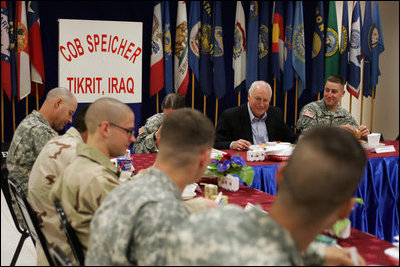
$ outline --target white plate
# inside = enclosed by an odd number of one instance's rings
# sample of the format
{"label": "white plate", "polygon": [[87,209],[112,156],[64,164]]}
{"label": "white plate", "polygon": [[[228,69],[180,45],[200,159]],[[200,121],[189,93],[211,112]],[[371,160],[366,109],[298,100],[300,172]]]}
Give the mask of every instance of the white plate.
{"label": "white plate", "polygon": [[196,193],[194,192],[183,192],[181,195],[183,200],[187,200],[192,198],[196,196]]}
{"label": "white plate", "polygon": [[398,262],[399,258],[399,247],[391,247],[393,248],[389,248],[384,251],[385,254],[397,260]]}

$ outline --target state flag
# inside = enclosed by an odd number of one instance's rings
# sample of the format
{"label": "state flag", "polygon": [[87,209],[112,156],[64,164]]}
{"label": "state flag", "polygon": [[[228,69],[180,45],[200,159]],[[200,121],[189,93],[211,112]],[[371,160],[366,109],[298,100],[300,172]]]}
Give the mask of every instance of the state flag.
{"label": "state flag", "polygon": [[232,63],[234,74],[234,89],[236,93],[240,91],[245,86],[244,82],[246,78],[246,55],[247,51],[246,42],[246,30],[245,17],[243,8],[242,1],[237,1],[236,9],[235,24],[234,34],[233,51],[233,63]]}
{"label": "state flag", "polygon": [[150,98],[164,88],[164,70],[163,47],[163,37],[161,15],[161,3],[158,1],[154,7],[153,13],[152,34],[151,48],[152,54],[151,52],[150,71]]}
{"label": "state flag", "polygon": [[179,1],[178,4],[177,16],[175,38],[175,58],[174,62],[175,78],[175,84],[174,88],[175,92],[180,93],[185,96],[186,96],[187,89],[189,81],[188,64],[188,44],[187,46],[188,39],[187,20],[186,1]]}

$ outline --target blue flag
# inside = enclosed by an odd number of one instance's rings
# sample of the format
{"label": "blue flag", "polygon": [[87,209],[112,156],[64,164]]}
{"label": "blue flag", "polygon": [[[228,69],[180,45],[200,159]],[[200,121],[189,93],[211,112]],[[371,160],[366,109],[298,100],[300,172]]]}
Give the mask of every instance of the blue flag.
{"label": "blue flag", "polygon": [[200,57],[200,71],[199,69],[200,78],[199,82],[201,91],[207,96],[211,95],[212,89],[212,64],[211,60],[212,38],[212,29],[211,20],[212,10],[211,6],[210,1],[201,1],[201,34]]}
{"label": "blue flag", "polygon": [[[10,27],[9,30],[10,53],[10,58],[11,80],[11,96],[13,96],[17,97],[18,95],[17,72],[17,66],[16,53],[17,45],[15,35],[16,37],[15,28],[17,27]],[[13,1],[8,1],[7,3],[8,13],[8,17],[9,25],[15,25],[15,2]]]}
{"label": "blue flag", "polygon": [[364,62],[363,64],[364,68],[363,81],[363,94],[365,97],[372,96],[372,88],[370,84],[371,74],[371,62],[372,54],[371,39],[369,35],[372,28],[372,20],[371,5],[371,1],[366,1],[365,8],[364,18],[364,22],[362,27],[361,40],[361,51],[364,58]]}
{"label": "blue flag", "polygon": [[299,79],[298,84],[298,99],[306,87],[306,83],[305,60],[305,49],[304,30],[303,9],[302,5],[302,1],[296,1],[294,18],[293,37],[292,44],[293,50],[292,57],[292,61],[295,73],[295,77]]}
{"label": "blue flag", "polygon": [[[339,58],[340,66],[340,74],[343,78],[346,83],[347,79],[347,72],[349,61],[348,55],[349,49],[349,36],[348,15],[348,5],[347,1],[343,1],[342,24],[341,31],[340,50],[340,54]],[[353,15],[354,13],[354,8],[353,10]]]}
{"label": "blue flag", "polygon": [[213,39],[213,50],[212,54],[213,70],[213,84],[214,92],[215,96],[219,99],[225,95],[226,89],[225,68],[224,57],[223,34],[222,20],[221,7],[221,1],[215,1],[213,11],[213,25],[212,30],[213,36],[212,41]]}
{"label": "blue flag", "polygon": [[200,34],[201,25],[200,8],[200,1],[193,1],[190,3],[189,22],[189,66],[192,70],[197,80],[199,80],[199,68],[200,48],[200,39],[201,41]]}
{"label": "blue flag", "polygon": [[286,56],[284,64],[284,69],[283,90],[286,92],[292,89],[294,85],[294,78],[292,60],[292,48],[293,26],[293,5],[292,1],[289,1],[287,7],[286,19],[285,36],[285,43],[284,45],[286,53],[285,54]]}
{"label": "blue flag", "polygon": [[[376,91],[376,86],[378,82],[378,76],[380,75],[379,64],[379,56],[384,50],[384,45],[382,29],[381,25],[380,12],[379,6],[377,2],[378,1],[374,1],[373,14],[372,20],[371,41],[372,50],[371,67],[371,87]],[[376,93],[375,96],[376,98]]]}
{"label": "blue flag", "polygon": [[248,27],[247,36],[247,47],[246,82],[246,89],[248,90],[253,82],[257,80],[258,74],[258,38],[259,10],[257,1],[251,1],[250,6]]}
{"label": "blue flag", "polygon": [[259,28],[258,51],[258,79],[268,82],[269,74],[270,70],[269,69],[270,42],[271,28],[271,15],[269,11],[269,2],[263,0],[260,15]]}
{"label": "blue flag", "polygon": [[324,42],[325,44],[324,29],[324,14],[323,1],[318,1],[315,12],[315,29],[313,35],[312,61],[312,96],[316,95],[323,90],[324,86],[324,61],[325,47]]}
{"label": "blue flag", "polygon": [[348,73],[348,90],[351,94],[357,98],[359,97],[360,71],[361,73],[361,12],[360,5],[359,1],[355,1],[353,6],[351,30],[349,58]]}
{"label": "blue flag", "polygon": [[174,68],[173,63],[172,49],[172,45],[170,21],[169,2],[167,1],[161,1],[162,20],[163,26],[163,36],[164,42],[163,40],[164,46],[164,85],[166,93],[167,94],[174,92],[174,83],[173,79],[174,75],[173,72]]}

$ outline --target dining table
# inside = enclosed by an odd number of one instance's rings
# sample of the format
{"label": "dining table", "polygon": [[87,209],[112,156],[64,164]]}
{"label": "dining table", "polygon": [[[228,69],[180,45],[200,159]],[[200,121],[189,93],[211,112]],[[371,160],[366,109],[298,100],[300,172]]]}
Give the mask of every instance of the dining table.
{"label": "dining table", "polygon": [[[364,204],[356,204],[349,218],[350,219],[352,228],[368,233],[376,237],[389,242],[394,242],[394,237],[399,235],[399,224],[398,201],[399,192],[398,188],[399,152],[399,141],[382,141],[387,146],[393,146],[396,151],[385,153],[375,153],[370,149],[365,149],[368,160],[364,170],[363,177],[354,195],[354,196],[363,200]],[[262,161],[247,161],[247,151],[221,150],[232,155],[237,154],[243,158],[247,164],[253,168],[254,172],[254,178],[252,184],[248,187],[272,195],[276,195],[276,173],[282,161],[271,160],[267,157]],[[157,153],[151,153],[149,154],[131,154],[132,164],[136,172],[142,169],[150,167],[154,163]],[[244,185],[241,179],[239,184]]]}

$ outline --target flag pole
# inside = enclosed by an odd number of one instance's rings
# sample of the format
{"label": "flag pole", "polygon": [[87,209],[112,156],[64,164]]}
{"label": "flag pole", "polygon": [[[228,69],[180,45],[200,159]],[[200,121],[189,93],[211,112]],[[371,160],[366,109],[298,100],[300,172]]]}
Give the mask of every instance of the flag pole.
{"label": "flag pole", "polygon": [[295,134],[296,132],[297,116],[297,111],[298,95],[298,79],[296,79],[295,95],[295,116],[294,127],[295,125],[294,130]]}
{"label": "flag pole", "polygon": [[371,114],[370,129],[371,134],[373,131],[373,111],[374,99],[374,95],[375,87],[372,87],[372,91],[371,106]]}
{"label": "flag pole", "polygon": [[350,98],[349,109],[350,115],[352,111],[352,96],[350,93]]}
{"label": "flag pole", "polygon": [[192,71],[192,109],[194,109],[194,74]]}
{"label": "flag pole", "polygon": [[285,98],[284,113],[284,121],[286,124],[287,112],[287,90],[285,93]]}
{"label": "flag pole", "polygon": [[12,107],[13,121],[13,132],[15,132],[15,99],[16,98],[12,97]]}
{"label": "flag pole", "polygon": [[3,93],[4,89],[2,89],[1,92],[1,106],[2,104],[1,111],[1,142],[4,143],[4,106]]}
{"label": "flag pole", "polygon": [[218,114],[218,98],[216,98],[215,114],[215,127],[216,129]]}
{"label": "flag pole", "polygon": [[156,113],[159,113],[159,95],[157,91],[156,96]]}
{"label": "flag pole", "polygon": [[203,100],[203,114],[206,115],[206,96],[204,93]]}
{"label": "flag pole", "polygon": [[273,99],[273,106],[276,106],[276,76],[274,76],[274,89],[273,96],[274,94]]}
{"label": "flag pole", "polygon": [[361,81],[361,105],[360,120],[360,125],[362,125],[363,117],[363,97],[364,99],[363,94],[363,89],[364,85],[363,82],[363,78]]}
{"label": "flag pole", "polygon": [[25,104],[26,108],[26,116],[28,116],[28,111],[29,107],[28,102],[29,95],[27,95],[26,98],[26,106]]}
{"label": "flag pole", "polygon": [[320,92],[318,92],[317,99],[318,100],[320,100]]}
{"label": "flag pole", "polygon": [[240,101],[241,103],[240,99],[241,101],[241,93],[239,90],[238,95],[238,106],[240,106]]}
{"label": "flag pole", "polygon": [[36,108],[38,112],[39,110],[39,103],[38,88],[38,83],[34,83],[36,84]]}

